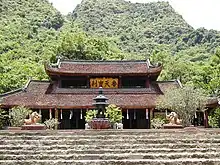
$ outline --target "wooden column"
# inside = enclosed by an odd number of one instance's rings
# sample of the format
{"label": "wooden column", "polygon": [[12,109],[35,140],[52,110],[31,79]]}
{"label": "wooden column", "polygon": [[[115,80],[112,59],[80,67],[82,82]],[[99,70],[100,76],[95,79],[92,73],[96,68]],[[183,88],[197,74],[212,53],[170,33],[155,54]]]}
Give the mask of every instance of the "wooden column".
{"label": "wooden column", "polygon": [[209,127],[208,122],[208,112],[206,111],[204,111],[204,127],[207,128]]}
{"label": "wooden column", "polygon": [[90,88],[90,76],[87,76],[87,88]]}
{"label": "wooden column", "polygon": [[49,119],[53,118],[52,117],[52,109],[49,109]]}
{"label": "wooden column", "polygon": [[153,119],[154,115],[153,116],[154,110],[154,108],[151,108],[149,112],[149,130],[151,127],[151,120]]}
{"label": "wooden column", "polygon": [[118,83],[118,88],[122,88],[122,76],[119,76]]}
{"label": "wooden column", "polygon": [[38,122],[42,123],[42,113],[40,108],[39,110],[39,115],[41,115],[40,121]]}
{"label": "wooden column", "polygon": [[[56,118],[58,122],[59,121],[58,116],[58,110],[59,109],[55,108],[55,120]],[[55,129],[56,131],[58,127],[58,126],[56,124]]]}
{"label": "wooden column", "polygon": [[149,78],[150,77],[147,77],[145,85],[146,88],[149,88],[150,87]]}

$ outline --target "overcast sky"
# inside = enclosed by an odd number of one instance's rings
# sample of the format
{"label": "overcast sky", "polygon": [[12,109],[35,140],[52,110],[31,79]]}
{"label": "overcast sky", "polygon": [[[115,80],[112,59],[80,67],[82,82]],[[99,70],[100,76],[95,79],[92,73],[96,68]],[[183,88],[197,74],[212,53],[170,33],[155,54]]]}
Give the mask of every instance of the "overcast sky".
{"label": "overcast sky", "polygon": [[[172,6],[178,13],[182,15],[185,20],[192,26],[195,28],[204,27],[208,29],[213,29],[220,30],[220,0],[167,0],[165,1],[169,1]],[[73,11],[73,10],[76,6],[78,4],[82,1],[80,0],[48,0],[53,3],[54,7],[56,7],[61,13],[66,14]],[[145,3],[155,1],[159,1],[157,0],[128,0],[131,2],[136,2]]]}

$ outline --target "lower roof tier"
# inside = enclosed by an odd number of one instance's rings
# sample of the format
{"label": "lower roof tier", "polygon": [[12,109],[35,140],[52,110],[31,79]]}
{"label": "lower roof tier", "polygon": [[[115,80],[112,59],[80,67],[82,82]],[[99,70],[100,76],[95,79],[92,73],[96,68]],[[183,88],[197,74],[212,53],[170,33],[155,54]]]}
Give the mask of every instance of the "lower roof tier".
{"label": "lower roof tier", "polygon": [[[31,80],[28,84],[25,89],[22,89],[14,91],[1,95],[0,102],[0,106],[4,108],[9,108],[20,105],[31,108],[36,109],[40,109],[57,108],[64,109],[93,108],[92,104],[94,103],[93,99],[98,95],[98,89],[96,91],[88,89],[89,92],[82,91],[67,93],[53,93],[50,89],[52,84],[48,81],[35,81]],[[130,88],[130,92],[126,92],[118,90],[117,92],[109,92],[107,91],[103,94],[109,99],[108,102],[110,104],[115,104],[121,108],[130,109],[155,108],[157,99],[159,95],[163,94],[163,91],[170,87],[179,86],[178,81],[171,81],[167,82],[156,82],[158,89],[153,92],[145,89],[141,92],[139,91],[142,89],[134,89],[132,93]]]}

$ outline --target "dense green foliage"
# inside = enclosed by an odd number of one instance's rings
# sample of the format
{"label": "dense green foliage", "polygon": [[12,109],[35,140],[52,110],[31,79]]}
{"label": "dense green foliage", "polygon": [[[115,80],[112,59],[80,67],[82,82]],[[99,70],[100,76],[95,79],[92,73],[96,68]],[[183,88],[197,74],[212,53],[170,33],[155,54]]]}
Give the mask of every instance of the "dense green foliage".
{"label": "dense green foliage", "polygon": [[102,36],[106,36],[114,38],[121,49],[126,51],[145,56],[150,55],[156,44],[174,44],[178,41],[178,37],[182,35],[192,31],[193,29],[183,20],[181,16],[174,12],[173,8],[166,2],[151,3],[143,4],[134,4],[121,0],[85,0],[78,6],[76,8],[72,14],[73,20],[78,23],[82,25],[84,30],[90,33],[94,34],[98,34]]}
{"label": "dense green foliage", "polygon": [[15,89],[24,85],[30,77],[41,80],[48,78],[44,71],[43,65],[45,61],[52,60],[53,63],[56,59],[56,56],[64,56],[64,58],[77,59],[88,59],[92,60],[97,59],[120,59],[132,57],[128,54],[126,54],[121,51],[109,40],[102,38],[89,36],[77,27],[77,25],[67,21],[65,23],[65,18],[55,9],[52,6],[47,0],[4,0],[0,2],[0,48],[0,93],[6,92]]}
{"label": "dense green foliage", "polygon": [[56,38],[56,30],[53,28],[49,28],[47,24],[51,24],[51,26],[55,27],[60,26],[61,22],[56,22],[56,17],[60,14],[45,0],[4,0],[0,2],[0,46],[0,92],[4,92],[19,87],[27,81],[30,76],[36,79],[42,79],[46,78],[43,67],[43,61],[50,58],[51,54],[54,54],[54,45]]}
{"label": "dense green foliage", "polygon": [[220,72],[219,53],[216,48],[220,45],[220,32],[213,30],[208,30],[201,28],[195,30],[184,21],[181,16],[176,13],[170,5],[166,2],[149,3],[143,4],[138,3],[134,4],[121,0],[85,0],[73,11],[72,16],[73,22],[81,25],[85,31],[89,33],[107,37],[111,37],[114,42],[124,51],[133,54],[137,54],[146,58],[151,55],[151,59],[155,62],[161,62],[165,67],[163,72],[161,75],[160,80],[180,79],[183,84],[192,84],[197,87],[205,89],[214,96],[220,95],[220,77],[218,73]]}
{"label": "dense green foliage", "polygon": [[214,110],[216,111],[212,111],[212,112],[208,117],[209,121],[208,119],[209,123],[209,127],[210,126],[213,128],[219,128],[220,126],[220,108],[218,108],[216,109]]}
{"label": "dense green foliage", "polygon": [[189,84],[206,89],[211,95],[220,95],[220,80],[219,76],[220,68],[220,52],[216,49],[220,43],[220,32],[213,30],[207,30],[203,28],[195,30],[182,19],[167,2],[161,2],[141,4],[139,3],[134,4],[120,0],[83,0],[69,16],[62,16],[47,0],[2,0],[0,3],[0,93],[6,92],[20,87],[25,84],[30,77],[41,80],[48,79],[43,67],[44,62],[50,60],[55,63],[57,56],[69,59],[87,59],[91,60],[122,59],[144,59],[151,55],[151,59],[155,62],[162,62],[164,66],[164,70],[159,80],[179,79],[185,84]]}
{"label": "dense green foliage", "polygon": [[171,48],[173,54],[180,51],[199,45],[205,47],[206,52],[214,52],[215,48],[220,45],[220,33],[215,30],[207,30],[203,28],[195,30],[183,20],[182,16],[181,16],[175,12],[168,2],[156,2],[142,4],[140,3],[133,3],[122,0],[84,0],[81,4],[76,7],[72,14],[73,21],[82,25],[83,29],[88,32],[93,34],[97,34],[104,36],[112,37],[122,50],[136,54],[146,56],[150,55],[157,45],[163,44]]}

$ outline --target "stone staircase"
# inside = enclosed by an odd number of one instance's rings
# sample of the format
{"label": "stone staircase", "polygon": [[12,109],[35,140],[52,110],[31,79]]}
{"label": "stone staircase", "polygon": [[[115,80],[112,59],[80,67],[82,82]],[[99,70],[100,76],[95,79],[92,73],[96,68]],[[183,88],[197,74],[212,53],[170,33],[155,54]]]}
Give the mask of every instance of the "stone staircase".
{"label": "stone staircase", "polygon": [[42,131],[0,131],[0,164],[7,165],[50,165],[66,165],[70,164],[83,165],[142,165],[146,164],[157,165],[169,165],[174,164],[183,165],[204,165],[202,164],[215,165],[220,164],[220,129],[195,129],[191,130],[183,129],[181,130],[88,130]]}

